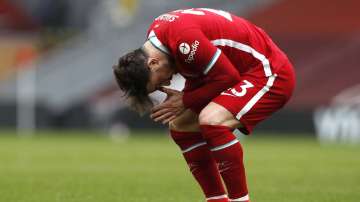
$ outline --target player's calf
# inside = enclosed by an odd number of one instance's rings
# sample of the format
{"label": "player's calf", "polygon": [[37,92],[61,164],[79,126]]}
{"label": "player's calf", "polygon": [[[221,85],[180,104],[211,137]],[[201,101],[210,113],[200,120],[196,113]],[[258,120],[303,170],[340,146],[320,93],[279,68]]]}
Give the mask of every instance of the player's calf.
{"label": "player's calf", "polygon": [[228,202],[218,169],[215,161],[212,156],[207,144],[199,131],[198,119],[197,115],[189,110],[188,110],[169,124],[171,136],[175,142],[180,148],[192,174],[199,184],[208,200],[206,201],[215,202]]}
{"label": "player's calf", "polygon": [[[208,147],[200,132],[182,132],[171,130],[170,132],[173,139],[180,148],[192,174],[199,184],[206,198],[210,198],[220,196],[225,196],[225,189],[223,186],[221,179],[215,160],[214,160]],[[215,202],[213,199],[209,201]],[[220,202],[221,200],[217,200]]]}
{"label": "player's calf", "polygon": [[[231,113],[224,108],[220,107],[216,104],[210,104],[200,114],[199,119],[201,131],[212,153],[212,155],[218,164],[219,170],[227,188],[229,197],[232,201],[243,201],[247,202],[249,200],[244,166],[243,163],[243,151],[240,143],[232,132],[234,126],[240,123],[234,119]],[[226,125],[228,124],[236,124],[234,125]]]}

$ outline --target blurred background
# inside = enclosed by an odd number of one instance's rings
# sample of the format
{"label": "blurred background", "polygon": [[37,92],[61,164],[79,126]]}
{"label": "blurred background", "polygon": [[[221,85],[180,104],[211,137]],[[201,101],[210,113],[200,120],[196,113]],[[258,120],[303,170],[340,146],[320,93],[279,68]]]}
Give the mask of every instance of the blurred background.
{"label": "blurred background", "polygon": [[[147,116],[141,117],[128,109],[125,101],[115,83],[112,73],[112,67],[121,55],[143,44],[148,26],[154,18],[167,11],[182,8],[205,7],[225,10],[246,18],[263,28],[286,53],[294,64],[297,76],[297,85],[294,95],[286,107],[258,126],[251,137],[240,136],[245,153],[244,158],[252,201],[279,202],[319,201],[323,202],[360,201],[360,146],[360,110],[360,1],[350,0],[167,0],[0,0],[0,201],[13,202],[116,202],[204,202],[201,191],[189,172],[178,148],[166,135],[166,127],[152,122]],[[181,88],[183,78],[175,77],[171,87]],[[165,95],[155,94],[157,100],[163,99]]]}
{"label": "blurred background", "polygon": [[360,15],[358,11],[360,3],[355,0],[334,1],[322,0],[238,0],[176,1],[156,0],[152,1],[136,0],[61,0],[57,1],[47,0],[0,0],[0,128],[11,129],[17,128],[19,133],[30,133],[36,129],[97,129],[107,131],[142,129],[165,129],[162,125],[153,123],[146,117],[139,117],[133,112],[128,110],[120,92],[115,85],[111,68],[124,53],[139,46],[144,42],[147,28],[155,17],[165,12],[179,8],[206,7],[226,10],[246,18],[265,29],[279,46],[285,51],[295,66],[297,75],[297,86],[294,96],[288,105],[270,119],[259,125],[257,131],[281,133],[290,133],[312,135],[317,134],[320,140],[359,142],[360,136],[360,56]]}

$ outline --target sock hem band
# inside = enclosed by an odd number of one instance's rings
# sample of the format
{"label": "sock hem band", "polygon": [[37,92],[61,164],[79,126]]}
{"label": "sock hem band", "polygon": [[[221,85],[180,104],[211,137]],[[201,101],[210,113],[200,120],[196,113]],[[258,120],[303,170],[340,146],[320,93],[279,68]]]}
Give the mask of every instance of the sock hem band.
{"label": "sock hem band", "polygon": [[220,199],[227,198],[227,195],[225,194],[223,195],[210,197],[205,199],[208,201],[209,200]]}
{"label": "sock hem band", "polygon": [[202,142],[192,145],[189,147],[183,150],[182,151],[183,154],[192,150],[199,147],[208,144],[205,142]]}
{"label": "sock hem band", "polygon": [[231,202],[247,202],[249,199],[249,195],[248,194],[240,198],[234,199],[230,199]]}
{"label": "sock hem band", "polygon": [[215,147],[209,150],[213,151],[217,151],[231,146],[239,142],[237,139],[235,139],[225,144]]}

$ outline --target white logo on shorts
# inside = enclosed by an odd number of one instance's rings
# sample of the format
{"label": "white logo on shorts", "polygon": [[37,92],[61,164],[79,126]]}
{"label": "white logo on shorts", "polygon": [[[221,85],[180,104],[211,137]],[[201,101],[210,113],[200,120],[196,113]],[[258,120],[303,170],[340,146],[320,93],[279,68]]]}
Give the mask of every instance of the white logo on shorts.
{"label": "white logo on shorts", "polygon": [[179,46],[179,50],[181,53],[187,55],[185,54],[189,54],[190,50],[190,48],[189,44],[185,43],[181,43]]}

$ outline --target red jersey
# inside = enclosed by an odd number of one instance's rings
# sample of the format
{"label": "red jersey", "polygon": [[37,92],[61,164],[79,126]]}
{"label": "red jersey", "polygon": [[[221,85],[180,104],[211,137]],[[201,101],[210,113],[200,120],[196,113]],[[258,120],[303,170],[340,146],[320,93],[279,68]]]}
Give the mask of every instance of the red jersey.
{"label": "red jersey", "polygon": [[161,15],[154,20],[148,31],[148,39],[155,47],[174,58],[177,63],[179,73],[187,79],[203,80],[206,83],[194,91],[184,93],[184,105],[188,107],[207,104],[210,100],[220,93],[238,82],[242,75],[257,68],[263,68],[264,77],[268,77],[278,72],[282,65],[288,62],[286,55],[274,44],[270,38],[263,30],[244,19],[224,11],[205,8],[194,8],[196,9],[177,10]]}

